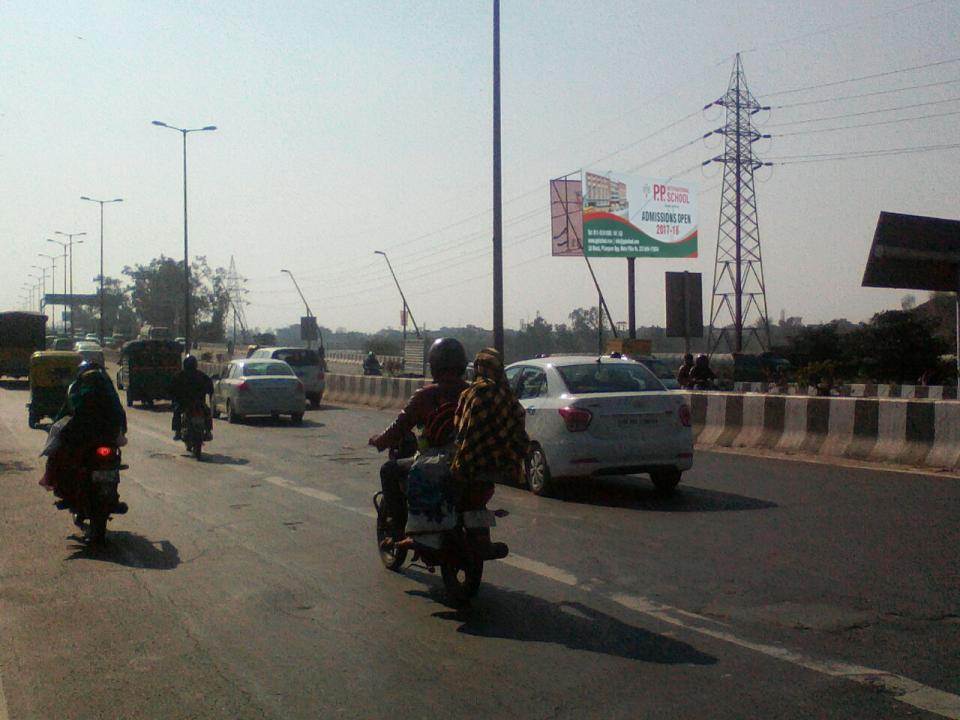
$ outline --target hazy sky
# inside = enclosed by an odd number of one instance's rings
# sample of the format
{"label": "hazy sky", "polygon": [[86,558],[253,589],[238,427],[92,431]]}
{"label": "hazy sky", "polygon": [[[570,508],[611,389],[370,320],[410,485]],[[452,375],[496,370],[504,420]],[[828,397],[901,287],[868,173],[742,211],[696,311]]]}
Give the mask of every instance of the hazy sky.
{"label": "hazy sky", "polygon": [[[0,267],[0,308],[19,307],[37,253],[60,250],[44,240],[56,230],[88,232],[87,243],[74,249],[75,290],[91,293],[98,262],[98,209],[79,196],[125,199],[105,209],[105,274],[160,255],[182,256],[181,140],[177,133],[149,124],[154,119],[192,128],[215,123],[219,130],[189,136],[190,254],[206,255],[211,266],[227,266],[233,256],[249,290],[248,321],[263,328],[296,322],[303,307],[282,268],[293,269],[322,325],[368,330],[399,324],[400,301],[378,249],[388,250],[418,323],[429,326],[491,323],[491,2],[71,2],[6,1],[0,7],[0,129],[1,236],[12,257]],[[720,111],[697,112],[725,92],[735,52],[741,51],[750,87],[763,103],[787,106],[756,116],[764,133],[793,134],[757,143],[763,159],[960,143],[960,61],[801,92],[783,91],[960,58],[960,0],[795,1],[545,2],[502,1],[503,155],[506,324],[514,327],[539,312],[552,322],[597,299],[582,259],[549,257],[548,179],[582,168],[670,177],[719,152],[715,138],[648,162],[722,124]],[[758,171],[757,195],[771,320],[783,309],[810,322],[842,317],[858,320],[898,303],[903,292],[860,288],[867,251],[880,210],[960,218],[957,148],[924,153],[786,165]],[[712,280],[719,205],[719,165],[682,175],[700,186],[700,257],[696,260],[638,260],[638,323],[664,323],[663,272],[693,270]],[[615,319],[626,320],[626,261],[608,259],[595,262]],[[693,112],[694,116],[641,143],[645,136]],[[884,122],[848,130],[807,131]]]}

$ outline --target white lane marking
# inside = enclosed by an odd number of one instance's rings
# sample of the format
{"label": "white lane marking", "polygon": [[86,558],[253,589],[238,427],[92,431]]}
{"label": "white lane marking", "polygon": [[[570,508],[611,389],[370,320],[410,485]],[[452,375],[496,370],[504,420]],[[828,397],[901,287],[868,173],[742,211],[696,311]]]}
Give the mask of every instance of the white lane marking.
{"label": "white lane marking", "polygon": [[299,485],[285,478],[277,476],[268,476],[263,478],[264,482],[310,497],[314,498],[323,502],[333,504],[338,504],[341,499],[339,496],[317,489]]}
{"label": "white lane marking", "polygon": [[513,553],[504,558],[501,562],[521,570],[529,572],[555,581],[570,586],[574,587],[578,585],[578,580],[575,576],[561,569],[553,567],[547,564]]}
{"label": "white lane marking", "polygon": [[[903,676],[881,670],[830,660],[818,660],[784,648],[746,640],[730,633],[679,619],[678,614],[700,623],[723,624],[710,618],[657,602],[644,597],[618,593],[608,594],[582,585],[574,575],[562,569],[513,553],[501,562],[523,571],[572,587],[576,587],[602,596],[628,609],[672,625],[823,674],[884,690],[898,701],[952,720],[960,720],[960,696],[928,686]],[[262,479],[275,486],[298,493],[367,517],[376,518],[375,512],[341,504],[339,497],[331,493],[298,485],[280,476],[269,476]],[[2,685],[0,685],[0,720],[8,720],[3,704]],[[258,472],[243,468],[244,473]],[[160,434],[148,431],[152,436]]]}

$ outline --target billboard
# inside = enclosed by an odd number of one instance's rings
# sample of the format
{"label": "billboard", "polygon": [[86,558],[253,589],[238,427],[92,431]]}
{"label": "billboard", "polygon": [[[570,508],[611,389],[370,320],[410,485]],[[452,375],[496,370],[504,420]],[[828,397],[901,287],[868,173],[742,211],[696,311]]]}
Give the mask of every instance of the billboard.
{"label": "billboard", "polygon": [[692,185],[663,179],[584,172],[581,179],[571,180],[568,176],[550,181],[551,194],[552,255],[556,256],[629,257],[696,258],[698,253],[696,188]]}
{"label": "billboard", "polygon": [[44,296],[44,304],[49,305],[94,305],[99,303],[99,296],[96,294],[58,294],[46,293]]}
{"label": "billboard", "polygon": [[583,256],[583,199],[582,182],[579,178],[572,180],[565,178],[550,180],[552,244],[552,256]]}
{"label": "billboard", "polygon": [[702,286],[702,277],[700,273],[678,272],[666,272],[665,277],[666,301],[666,337],[703,337]]}

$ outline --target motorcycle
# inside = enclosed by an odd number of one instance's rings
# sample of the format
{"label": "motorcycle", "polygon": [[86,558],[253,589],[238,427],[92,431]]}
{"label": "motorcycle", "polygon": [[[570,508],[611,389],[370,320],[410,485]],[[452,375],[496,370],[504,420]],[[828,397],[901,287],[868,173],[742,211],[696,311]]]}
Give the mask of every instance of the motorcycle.
{"label": "motorcycle", "polygon": [[382,376],[382,367],[379,363],[373,364],[366,364],[365,362],[363,369],[363,374],[366,376]]}
{"label": "motorcycle", "polygon": [[[389,570],[397,572],[403,566],[409,552],[413,551],[413,562],[422,562],[431,574],[439,565],[447,596],[458,607],[465,604],[479,592],[485,560],[504,559],[510,551],[505,543],[490,543],[489,528],[496,525],[495,517],[504,517],[508,514],[505,510],[489,511],[485,506],[494,491],[490,489],[470,498],[462,498],[455,511],[456,517],[452,526],[439,532],[429,532],[406,536],[407,514],[405,509],[401,518],[390,518],[384,505],[382,492],[377,492],[372,499],[377,514],[376,533],[381,562]],[[407,503],[407,488],[404,486],[404,508]],[[391,450],[391,459],[397,459],[398,452]]]}
{"label": "motorcycle", "polygon": [[99,444],[87,451],[81,471],[80,480],[83,488],[80,504],[75,517],[75,522],[83,531],[85,540],[91,543],[103,543],[106,539],[106,527],[112,513],[118,511],[125,512],[125,506],[119,502],[118,488],[121,470],[129,467],[122,464],[120,448],[115,445]]}
{"label": "motorcycle", "polygon": [[183,412],[183,438],[187,451],[193,454],[198,461],[202,459],[202,450],[206,429],[206,414],[204,408],[200,405],[194,405]]}

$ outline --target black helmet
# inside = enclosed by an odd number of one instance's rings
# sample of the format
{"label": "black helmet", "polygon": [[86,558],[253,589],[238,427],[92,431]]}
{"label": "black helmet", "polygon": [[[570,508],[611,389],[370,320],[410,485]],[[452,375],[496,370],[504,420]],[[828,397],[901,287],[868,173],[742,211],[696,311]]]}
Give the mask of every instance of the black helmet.
{"label": "black helmet", "polygon": [[465,372],[467,364],[466,352],[462,344],[454,338],[438,338],[432,345],[429,351],[428,358],[431,374],[435,376],[444,371],[451,371],[462,376]]}
{"label": "black helmet", "polygon": [[191,355],[187,355],[183,361],[183,369],[188,371],[192,371],[197,369],[198,365],[197,359]]}
{"label": "black helmet", "polygon": [[684,362],[684,363],[691,364],[694,362],[694,356],[690,353],[686,353],[683,358]]}
{"label": "black helmet", "polygon": [[88,371],[95,370],[99,371],[103,369],[100,364],[93,360],[84,360],[78,365],[77,375],[78,377]]}

